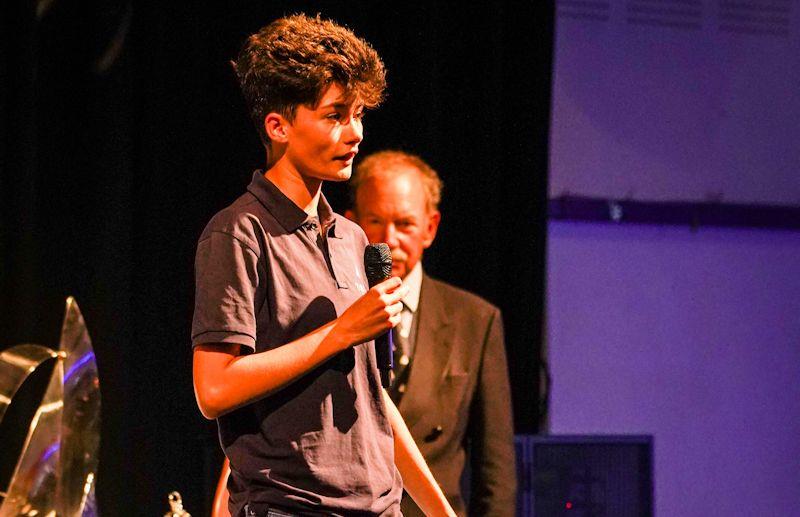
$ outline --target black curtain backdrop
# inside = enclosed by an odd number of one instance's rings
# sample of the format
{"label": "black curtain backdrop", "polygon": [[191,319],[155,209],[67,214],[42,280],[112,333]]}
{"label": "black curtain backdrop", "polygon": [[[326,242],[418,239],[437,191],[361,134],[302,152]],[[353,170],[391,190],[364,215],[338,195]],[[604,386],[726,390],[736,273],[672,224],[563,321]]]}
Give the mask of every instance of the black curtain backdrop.
{"label": "black curtain backdrop", "polygon": [[[505,319],[517,432],[536,432],[539,425],[539,370],[542,345],[547,154],[553,27],[552,2],[497,2],[471,6],[460,2],[238,2],[226,7],[214,2],[158,2],[151,5],[115,0],[75,0],[31,1],[7,0],[0,8],[0,315],[0,349],[26,341],[56,346],[66,296],[74,295],[84,313],[97,353],[103,395],[103,428],[98,497],[103,515],[163,515],[168,491],[178,489],[192,515],[207,515],[221,456],[213,423],[201,418],[192,392],[189,335],[193,306],[193,262],[196,239],[211,216],[243,192],[253,169],[262,166],[262,149],[248,119],[229,64],[246,36],[278,16],[295,12],[320,13],[350,27],[373,43],[388,67],[389,91],[385,105],[367,115],[363,154],[389,146],[420,154],[438,170],[445,182],[440,233],[424,264],[431,274],[482,295],[502,308]],[[345,185],[326,185],[325,192],[338,212],[348,207]]]}

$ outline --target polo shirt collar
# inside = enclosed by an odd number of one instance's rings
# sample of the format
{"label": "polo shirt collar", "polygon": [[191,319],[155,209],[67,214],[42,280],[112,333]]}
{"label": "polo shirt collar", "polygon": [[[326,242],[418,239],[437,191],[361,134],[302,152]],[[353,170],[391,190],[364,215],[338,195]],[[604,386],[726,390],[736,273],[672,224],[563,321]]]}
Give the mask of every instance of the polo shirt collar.
{"label": "polo shirt collar", "polygon": [[[298,206],[265,177],[263,170],[256,170],[247,189],[253,195],[259,200],[285,230],[290,233],[295,231],[311,218],[305,211]],[[323,193],[319,194],[318,211],[320,222],[324,228],[331,228],[330,232],[333,233],[335,222],[334,213]]]}

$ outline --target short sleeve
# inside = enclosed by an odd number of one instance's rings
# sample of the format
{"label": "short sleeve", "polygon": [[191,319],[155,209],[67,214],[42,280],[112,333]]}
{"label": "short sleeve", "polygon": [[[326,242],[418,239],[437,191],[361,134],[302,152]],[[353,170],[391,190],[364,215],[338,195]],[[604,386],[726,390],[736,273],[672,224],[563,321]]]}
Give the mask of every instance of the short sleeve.
{"label": "short sleeve", "polygon": [[214,230],[198,243],[195,264],[195,305],[192,329],[192,344],[227,343],[239,344],[255,349],[256,337],[256,314],[255,303],[258,284],[258,254],[245,242],[228,233]]}

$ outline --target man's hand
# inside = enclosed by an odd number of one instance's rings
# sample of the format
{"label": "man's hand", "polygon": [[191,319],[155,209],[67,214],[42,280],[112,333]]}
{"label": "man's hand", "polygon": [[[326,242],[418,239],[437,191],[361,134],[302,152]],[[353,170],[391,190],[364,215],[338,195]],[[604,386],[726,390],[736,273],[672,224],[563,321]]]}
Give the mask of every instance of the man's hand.
{"label": "man's hand", "polygon": [[392,277],[372,287],[349,307],[336,321],[336,325],[332,331],[340,340],[343,348],[366,342],[388,331],[399,324],[403,305],[401,300],[408,294],[408,287],[402,284],[401,280],[396,277]]}

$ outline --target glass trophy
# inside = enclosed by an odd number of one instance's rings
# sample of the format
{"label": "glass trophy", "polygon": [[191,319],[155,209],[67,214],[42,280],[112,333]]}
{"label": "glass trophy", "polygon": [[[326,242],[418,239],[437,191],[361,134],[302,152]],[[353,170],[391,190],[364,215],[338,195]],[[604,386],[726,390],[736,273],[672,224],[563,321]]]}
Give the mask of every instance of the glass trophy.
{"label": "glass trophy", "polygon": [[48,385],[32,420],[9,485],[4,492],[0,486],[0,517],[68,517],[94,517],[98,515],[95,497],[95,490],[98,461],[101,410],[98,370],[90,338],[81,313],[74,299],[70,296],[66,302],[66,312],[62,327],[59,347],[56,351],[40,345],[26,344],[18,345],[0,352],[0,425],[7,409],[27,378],[48,361],[56,361]]}

